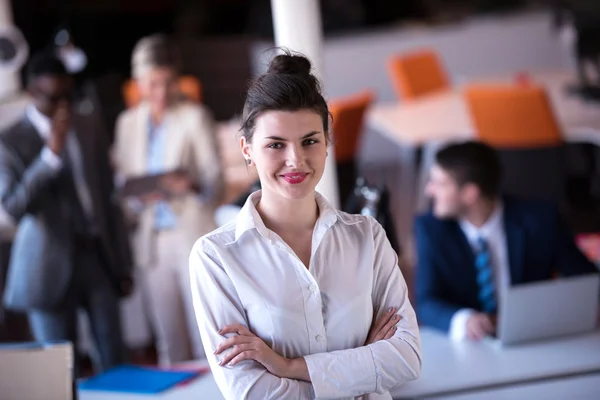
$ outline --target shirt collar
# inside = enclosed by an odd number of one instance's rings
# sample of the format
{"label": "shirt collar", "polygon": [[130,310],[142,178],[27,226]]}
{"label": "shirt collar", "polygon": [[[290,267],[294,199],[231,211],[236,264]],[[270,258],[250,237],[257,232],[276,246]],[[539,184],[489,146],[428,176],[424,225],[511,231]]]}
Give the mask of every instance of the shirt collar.
{"label": "shirt collar", "polygon": [[[235,238],[234,242],[238,240],[246,232],[255,228],[264,238],[271,239],[271,231],[266,228],[255,206],[260,200],[263,191],[259,190],[250,195],[240,212],[236,220]],[[319,217],[316,224],[322,224],[329,228],[334,225],[338,219],[349,226],[358,222],[350,219],[336,209],[324,196],[315,191],[315,197],[319,210]]]}
{"label": "shirt collar", "polygon": [[469,222],[463,219],[459,221],[460,226],[470,242],[474,242],[479,238],[489,238],[491,234],[502,227],[504,208],[502,202],[498,202],[493,212],[485,223],[481,227],[477,227]]}
{"label": "shirt collar", "polygon": [[43,140],[48,140],[51,134],[51,123],[50,118],[44,115],[40,112],[31,104],[29,104],[26,109],[26,116],[42,138]]}
{"label": "shirt collar", "polygon": [[169,115],[165,114],[159,123],[155,122],[150,113],[148,113],[148,125],[150,132],[155,133],[160,132],[158,131],[162,130],[165,125],[165,122]]}

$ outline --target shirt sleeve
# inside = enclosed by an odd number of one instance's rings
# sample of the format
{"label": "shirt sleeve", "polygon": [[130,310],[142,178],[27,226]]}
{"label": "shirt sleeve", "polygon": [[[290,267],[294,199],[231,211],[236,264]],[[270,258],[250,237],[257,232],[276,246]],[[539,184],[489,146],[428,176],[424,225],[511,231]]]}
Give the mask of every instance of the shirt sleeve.
{"label": "shirt sleeve", "polygon": [[49,165],[51,169],[56,171],[60,169],[62,166],[62,161],[60,157],[47,147],[44,147],[41,153],[41,159]]}
{"label": "shirt sleeve", "polygon": [[41,193],[46,189],[48,184],[59,173],[59,169],[55,169],[44,157],[45,152],[43,151],[32,161],[22,173],[16,174],[16,170],[15,165],[21,165],[22,163],[15,155],[13,150],[0,143],[0,207],[2,210],[3,220],[10,227],[15,225],[30,209],[31,204],[33,204]]}
{"label": "shirt sleeve", "polygon": [[450,323],[449,336],[453,341],[464,341],[467,337],[467,332],[466,325],[469,318],[476,311],[471,309],[461,309],[453,315]]}
{"label": "shirt sleeve", "polygon": [[374,318],[378,318],[391,307],[397,307],[401,319],[396,325],[398,329],[392,338],[358,348],[310,355],[304,357],[306,361],[311,379],[317,398],[334,398],[356,396],[375,392],[381,394],[388,392],[394,388],[419,377],[421,369],[421,356],[420,337],[415,313],[409,301],[407,287],[398,265],[398,258],[387,238],[383,229],[374,219],[369,218],[373,227],[374,237],[374,277],[373,290]]}
{"label": "shirt sleeve", "polygon": [[235,324],[248,325],[243,307],[233,283],[229,277],[221,261],[212,248],[211,243],[204,239],[200,239],[194,247],[190,256],[191,287],[196,318],[207,358],[216,382],[225,398],[229,400],[252,399],[311,399],[315,398],[311,383],[290,379],[280,378],[270,373],[258,362],[251,360],[242,362],[232,367],[219,366],[220,356],[213,355],[217,345],[227,338],[218,334],[219,330],[226,325]]}

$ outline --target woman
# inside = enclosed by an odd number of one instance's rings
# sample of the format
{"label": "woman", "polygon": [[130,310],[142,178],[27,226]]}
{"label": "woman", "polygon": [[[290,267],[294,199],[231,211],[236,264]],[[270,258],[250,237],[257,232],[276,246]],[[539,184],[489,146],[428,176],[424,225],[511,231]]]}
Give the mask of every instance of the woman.
{"label": "woman", "polygon": [[406,285],[397,264],[398,260],[381,226],[371,217],[346,214],[336,209],[314,189],[323,174],[330,139],[327,103],[321,95],[318,80],[310,73],[311,63],[304,57],[286,54],[277,56],[271,63],[268,72],[255,80],[249,89],[243,115],[241,150],[250,168],[256,168],[262,188],[250,196],[236,220],[199,239],[190,256],[192,290],[199,327],[213,375],[226,399],[287,399],[346,398],[391,399],[389,389],[420,376],[420,339],[414,311],[408,300]]}
{"label": "woman", "polygon": [[202,106],[183,100],[176,91],[177,61],[171,45],[162,35],[143,38],[136,46],[132,58],[132,71],[143,100],[137,107],[125,111],[118,119],[115,138],[114,161],[116,169],[121,179],[159,173],[168,173],[163,180],[163,190],[127,204],[128,214],[133,215],[135,228],[133,248],[140,274],[139,279],[156,341],[160,365],[191,359],[190,334],[195,358],[203,356],[202,346],[194,317],[187,264],[189,251],[197,237],[215,229],[214,210],[220,199],[221,189],[221,168],[215,141],[214,124],[208,111]]}

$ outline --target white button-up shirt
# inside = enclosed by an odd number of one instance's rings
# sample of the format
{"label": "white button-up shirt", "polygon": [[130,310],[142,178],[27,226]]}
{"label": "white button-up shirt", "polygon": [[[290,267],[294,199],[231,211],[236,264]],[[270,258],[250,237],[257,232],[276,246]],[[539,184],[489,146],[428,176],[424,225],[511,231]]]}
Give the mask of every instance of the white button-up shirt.
{"label": "white button-up shirt", "polygon": [[[478,242],[479,238],[483,238],[487,243],[491,259],[492,268],[493,267],[497,301],[499,303],[504,291],[510,286],[510,270],[508,258],[508,251],[504,226],[504,217],[503,206],[500,202],[494,211],[485,223],[481,227],[477,227],[465,220],[461,220],[459,224],[470,246],[474,252],[478,250]],[[470,309],[461,309],[454,314],[451,320],[449,335],[454,340],[463,340],[467,338],[467,332],[466,325],[469,317],[477,311]]]}
{"label": "white button-up shirt", "polygon": [[[414,311],[409,301],[406,284],[398,265],[398,260],[381,226],[371,217],[347,214],[337,210],[317,192],[316,197],[320,213],[313,232],[309,270],[278,235],[265,227],[255,207],[261,196],[260,190],[251,195],[235,222],[226,225],[198,240],[190,256],[190,267],[195,310],[205,349],[215,379],[226,399],[302,399],[325,398],[351,399],[363,395],[362,399],[391,399],[389,390],[419,376],[421,367],[420,337]],[[216,348],[225,338],[217,333],[221,327],[235,323],[243,324],[279,354],[288,358],[305,357],[311,382],[280,378],[271,374],[258,362],[246,361],[232,367],[218,366],[221,357],[212,355]],[[364,346],[372,321],[391,307],[397,307],[401,319],[392,338]]]}

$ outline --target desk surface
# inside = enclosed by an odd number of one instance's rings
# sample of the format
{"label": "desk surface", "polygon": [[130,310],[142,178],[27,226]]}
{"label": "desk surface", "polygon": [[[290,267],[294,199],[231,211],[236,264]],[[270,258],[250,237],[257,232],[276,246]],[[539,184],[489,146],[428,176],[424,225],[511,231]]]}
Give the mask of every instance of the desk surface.
{"label": "desk surface", "polygon": [[480,391],[464,394],[445,396],[438,398],[427,398],[427,400],[484,400],[531,399],[558,400],[570,399],[585,400],[597,400],[600,389],[600,374],[593,374],[549,381],[514,386],[491,390]]}
{"label": "desk surface", "polygon": [[[423,369],[421,378],[392,391],[392,395],[396,399],[419,397],[431,397],[454,394],[458,398],[470,399],[467,391],[480,390],[475,393],[494,393],[501,394],[510,390],[516,391],[515,385],[520,384],[522,389],[534,393],[541,390],[551,390],[553,379],[558,379],[555,386],[565,390],[569,383],[588,382],[585,387],[579,386],[579,390],[589,390],[588,383],[600,378],[600,331],[587,334],[505,348],[501,348],[497,342],[487,341],[478,343],[460,342],[451,342],[444,334],[428,329],[422,329]],[[186,386],[168,391],[159,396],[152,396],[85,391],[79,391],[79,400],[185,400],[196,398],[219,400],[223,398],[211,374],[207,373]],[[599,374],[585,379],[578,374]]]}
{"label": "desk surface", "polygon": [[504,385],[532,382],[593,372],[600,373],[600,331],[586,334],[502,348],[499,343],[491,340],[478,343],[462,342],[452,342],[443,334],[427,329],[422,329],[423,368],[421,378],[416,381],[410,382],[392,391],[392,395],[396,399],[430,396],[460,392],[468,390],[497,388]]}
{"label": "desk surface", "polygon": [[[422,98],[400,103],[374,105],[368,113],[367,118],[369,125],[383,132],[399,144],[420,145],[434,141],[461,140],[473,137],[474,131],[472,120],[460,86],[454,89],[426,96]],[[598,104],[584,102],[578,97],[568,94],[566,90],[569,85],[576,81],[574,74],[567,71],[549,71],[545,72],[531,72],[532,83],[544,86],[553,105],[556,117],[568,141],[577,141],[582,135],[584,140],[592,132],[600,132],[600,108]],[[513,76],[472,81],[472,83],[484,82],[493,83],[510,83],[516,81]]]}

